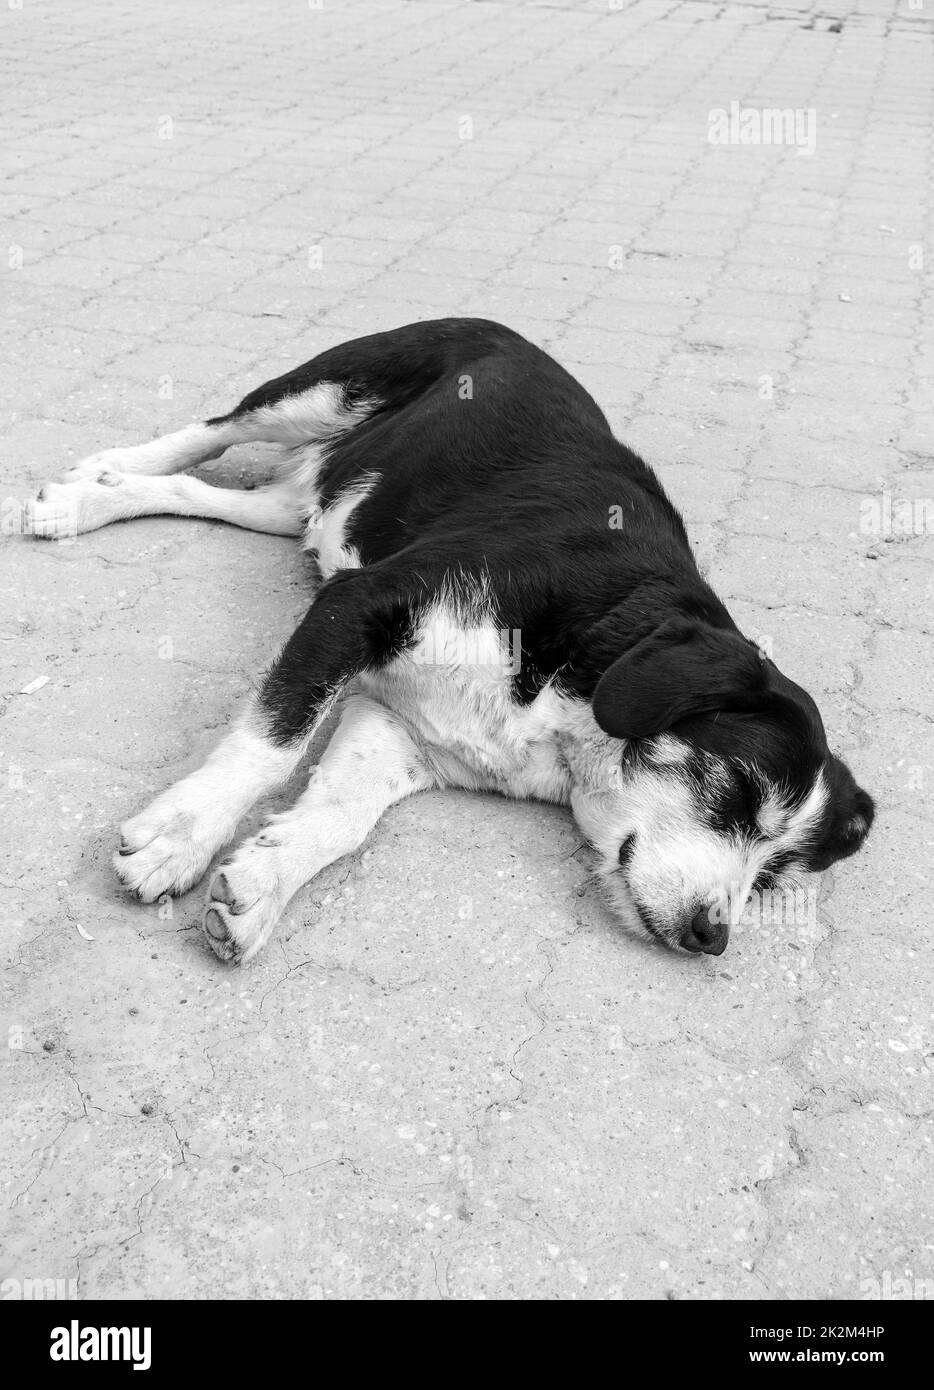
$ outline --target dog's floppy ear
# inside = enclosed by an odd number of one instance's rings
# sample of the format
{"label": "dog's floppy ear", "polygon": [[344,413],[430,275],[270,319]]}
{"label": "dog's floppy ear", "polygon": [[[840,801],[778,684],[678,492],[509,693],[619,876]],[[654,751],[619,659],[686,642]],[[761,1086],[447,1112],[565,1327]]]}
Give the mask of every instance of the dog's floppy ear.
{"label": "dog's floppy ear", "polygon": [[859,850],[868,834],[874,819],[875,805],[871,796],[856,783],[848,767],[837,757],[831,756],[824,768],[824,774],[829,790],[829,812],[824,821],[822,838],[809,852],[807,868],[821,872],[839,860],[851,856]]}
{"label": "dog's floppy ear", "polygon": [[765,663],[757,649],[738,633],[688,619],[671,619],[615,661],[599,680],[593,698],[593,714],[601,729],[615,738],[644,738],[662,732],[683,718],[722,709],[751,710],[760,707],[766,695],[768,675]]}

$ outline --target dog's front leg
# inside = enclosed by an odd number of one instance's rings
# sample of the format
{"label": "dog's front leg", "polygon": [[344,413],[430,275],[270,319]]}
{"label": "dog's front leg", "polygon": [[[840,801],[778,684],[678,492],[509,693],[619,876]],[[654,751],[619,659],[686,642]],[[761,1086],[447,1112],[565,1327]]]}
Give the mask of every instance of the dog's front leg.
{"label": "dog's front leg", "polygon": [[314,768],[308,788],[289,811],[271,818],[259,834],[241,845],[213,877],[204,914],[204,930],[213,949],[223,959],[239,962],[251,959],[266,942],[287,903],[298,889],[327,865],[359,847],[385,810],[392,804],[417,791],[438,785],[435,777],[403,723],[384,706],[362,695],[349,699],[341,720],[318,767]]}
{"label": "dog's front leg", "polygon": [[247,711],[200,768],[161,794],[144,812],[121,826],[121,844],[113,863],[119,879],[143,901],[152,902],[164,894],[183,893],[202,876],[214,854],[232,839],[241,819],[257,800],[289,780],[342,687],[357,671],[381,654],[368,637],[369,585],[365,572],[356,570],[345,583],[326,585],[285,647]]}
{"label": "dog's front leg", "polygon": [[[374,566],[372,570],[341,571],[325,585],[269,672],[245,716],[198,770],[162,794],[148,809],[122,827],[122,843],[113,863],[119,878],[145,902],[167,893],[183,892],[202,876],[214,854],[231,840],[243,815],[259,798],[284,783],[296,769],[313,736],[347,683],[362,669],[377,666],[391,657],[411,623],[408,570],[396,573],[392,566]],[[422,785],[416,750],[402,730],[383,710],[380,727],[386,738],[386,753],[380,755],[375,731],[370,740],[374,745],[374,787],[360,786],[354,794],[353,824],[369,816],[367,830],[391,801]],[[273,895],[277,908],[259,906],[240,926],[249,935],[254,917],[258,925],[241,952],[237,932],[215,944],[218,953],[233,959],[259,948],[286,900],[312,872],[360,842],[342,828],[333,848],[321,862],[312,854],[306,869],[292,871],[280,853],[269,860],[283,879]],[[246,913],[251,901],[218,883],[218,918],[233,921]],[[309,789],[310,806],[328,805],[336,826],[343,826],[345,793],[339,791],[323,804],[323,785]],[[368,776],[365,757],[341,755],[340,767],[353,787]],[[393,757],[403,751],[411,757],[397,777]],[[386,777],[377,775],[381,755],[388,759]],[[345,741],[340,739],[329,764],[332,770]],[[223,893],[230,892],[234,901],[225,904]],[[370,745],[361,733],[360,745]],[[327,780],[332,789],[336,773]]]}
{"label": "dog's front leg", "polygon": [[121,845],[113,861],[118,878],[144,902],[152,902],[164,894],[183,893],[202,877],[213,855],[233,838],[240,820],[258,799],[289,779],[309,742],[307,738],[288,746],[277,745],[264,730],[265,717],[255,701],[199,769],[163,792],[141,813],[121,826]]}

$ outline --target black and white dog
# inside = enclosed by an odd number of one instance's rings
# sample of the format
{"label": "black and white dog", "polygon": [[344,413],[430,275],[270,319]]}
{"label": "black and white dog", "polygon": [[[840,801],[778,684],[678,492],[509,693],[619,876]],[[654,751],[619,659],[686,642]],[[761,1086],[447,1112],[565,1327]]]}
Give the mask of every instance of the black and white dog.
{"label": "black and white dog", "polygon": [[[687,951],[720,954],[752,891],[806,871],[819,871],[860,848],[873,818],[873,801],[829,748],[814,701],[747,641],[697,569],[681,519],[647,464],[617,440],[593,398],[554,360],[509,329],[480,319],[420,322],[341,345],[251,392],[233,411],[143,445],[98,453],[42,489],[27,518],[34,535],[59,538],[139,515],[166,513],[219,519],[259,531],[298,536],[317,556],[324,584],[248,707],[206,762],[124,826],[115,868],[122,882],[147,903],[195,884],[254,802],[290,778],[316,730],[353,679],[358,683],[305,793],[218,867],[210,883],[203,924],[210,944],[223,960],[246,961],[262,949],[290,897],[325,865],[358,848],[388,806],[415,792],[449,785],[568,804],[597,854],[612,904],[627,925]],[[248,440],[283,445],[275,482],[248,492],[217,488],[182,472]]]}

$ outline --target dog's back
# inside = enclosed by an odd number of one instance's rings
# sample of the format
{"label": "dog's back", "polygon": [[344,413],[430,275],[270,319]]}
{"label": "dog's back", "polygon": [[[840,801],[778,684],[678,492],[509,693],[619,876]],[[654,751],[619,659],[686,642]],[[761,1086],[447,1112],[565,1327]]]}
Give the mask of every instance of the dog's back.
{"label": "dog's back", "polygon": [[529,699],[559,670],[567,670],[576,691],[588,697],[601,673],[599,643],[591,662],[580,649],[580,638],[614,607],[623,593],[663,586],[693,593],[696,605],[722,618],[724,610],[697,572],[683,523],[649,466],[613,436],[605,415],[581,385],[546,353],[506,327],[481,319],[443,319],[369,336],[337,347],[249,394],[233,412],[208,424],[235,422],[259,411],[278,411],[312,435],[323,415],[333,411],[334,422],[325,436],[299,445],[282,469],[296,482],[307,523],[304,542],[317,556],[326,580],[345,567],[378,566],[404,552],[431,585],[437,572],[456,577],[463,592],[494,594],[499,625],[522,633],[523,660],[514,685],[517,698]]}

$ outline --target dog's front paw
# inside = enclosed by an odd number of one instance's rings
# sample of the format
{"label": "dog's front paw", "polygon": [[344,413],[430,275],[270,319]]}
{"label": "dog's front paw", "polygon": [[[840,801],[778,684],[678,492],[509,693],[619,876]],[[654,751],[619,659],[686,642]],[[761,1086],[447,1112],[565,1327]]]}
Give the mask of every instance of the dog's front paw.
{"label": "dog's front paw", "polygon": [[121,826],[121,845],[112,862],[120,881],[142,901],[151,903],[164,894],[183,893],[202,877],[213,855],[223,841],[215,826],[182,803],[167,796],[160,798],[144,812]]}
{"label": "dog's front paw", "polygon": [[268,940],[291,894],[283,881],[276,847],[265,842],[261,835],[239,847],[229,862],[221,866],[212,878],[203,917],[203,926],[208,942],[219,957],[237,964],[246,962],[258,953]]}

